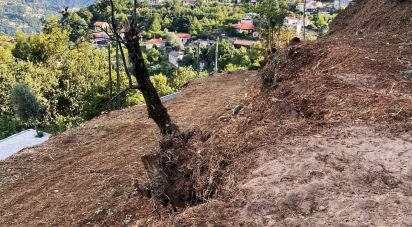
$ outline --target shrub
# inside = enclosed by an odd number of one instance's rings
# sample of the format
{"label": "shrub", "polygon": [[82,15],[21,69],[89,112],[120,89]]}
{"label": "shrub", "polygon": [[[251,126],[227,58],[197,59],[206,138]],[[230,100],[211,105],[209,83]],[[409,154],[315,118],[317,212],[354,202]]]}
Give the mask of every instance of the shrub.
{"label": "shrub", "polygon": [[19,132],[22,128],[22,126],[18,120],[14,117],[2,114],[0,114],[0,139],[2,139],[7,137],[15,133]]}
{"label": "shrub", "polygon": [[[37,131],[37,125],[38,125],[42,115],[42,109],[40,103],[35,95],[27,85],[23,84],[17,83],[12,89],[10,93],[10,99],[14,109],[19,119],[26,123],[28,125],[34,125],[36,130]],[[36,133],[40,135],[38,132]]]}

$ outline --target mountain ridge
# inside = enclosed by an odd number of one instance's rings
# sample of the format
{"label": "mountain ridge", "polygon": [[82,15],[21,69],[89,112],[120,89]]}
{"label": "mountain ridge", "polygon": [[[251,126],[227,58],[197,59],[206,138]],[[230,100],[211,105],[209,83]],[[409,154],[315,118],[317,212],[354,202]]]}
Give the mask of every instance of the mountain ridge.
{"label": "mountain ridge", "polygon": [[8,35],[14,35],[17,30],[20,30],[26,33],[30,33],[37,32],[41,31],[42,26],[41,22],[41,18],[56,14],[65,7],[74,8],[80,8],[88,6],[92,4],[94,0],[22,0],[4,0],[0,2],[0,33],[4,33]]}

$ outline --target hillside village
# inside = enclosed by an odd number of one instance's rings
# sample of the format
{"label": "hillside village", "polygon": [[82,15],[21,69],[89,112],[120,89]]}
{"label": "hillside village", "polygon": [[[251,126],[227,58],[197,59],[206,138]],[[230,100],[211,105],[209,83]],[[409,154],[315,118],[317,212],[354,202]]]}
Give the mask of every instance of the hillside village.
{"label": "hillside village", "polygon": [[[196,37],[189,33],[179,32],[170,32],[168,33],[176,37],[172,40],[167,40],[161,37],[157,37],[149,38],[145,36],[140,37],[146,51],[155,48],[163,52],[167,57],[168,62],[175,67],[184,66],[189,66],[183,63],[183,59],[188,49],[195,49],[200,47],[208,49],[215,44],[218,38],[228,40],[237,48],[244,48],[248,49],[260,42],[266,42],[262,36],[262,28],[256,25],[261,22],[257,13],[249,13],[243,18],[236,23],[230,24],[223,24],[220,26],[228,28],[224,30],[218,29],[210,32],[209,39],[204,39]],[[300,1],[290,0],[289,3],[291,5],[290,14],[284,18],[283,26],[288,33],[288,39],[295,37],[313,39],[325,32],[315,26],[311,20],[311,15],[318,14],[325,15],[330,17],[340,10],[346,8],[349,4],[351,0],[335,0],[331,2],[322,3],[321,1],[313,0],[306,0],[304,3]],[[105,47],[110,41],[109,35],[105,32],[110,26],[107,22],[99,21],[93,22],[92,44],[98,47]],[[198,59],[197,63],[201,71],[205,70],[208,65],[213,65],[215,62],[210,62],[206,59]],[[161,7],[165,2],[157,0],[155,1],[147,1],[147,5],[151,7]],[[183,5],[187,7],[196,7],[196,0],[182,0]],[[179,48],[173,47],[170,42],[176,42],[181,44]],[[248,3],[254,5],[259,3],[253,0]],[[305,10],[306,16],[302,16]]]}

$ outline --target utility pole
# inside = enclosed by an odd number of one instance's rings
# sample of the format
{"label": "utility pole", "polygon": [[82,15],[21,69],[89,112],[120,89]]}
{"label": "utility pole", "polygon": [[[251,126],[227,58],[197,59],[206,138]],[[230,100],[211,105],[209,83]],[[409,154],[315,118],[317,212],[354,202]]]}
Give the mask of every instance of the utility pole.
{"label": "utility pole", "polygon": [[304,5],[303,20],[303,38],[305,42],[306,40],[306,26],[305,28],[306,22],[306,2],[308,1],[304,0]]}
{"label": "utility pole", "polygon": [[197,78],[201,77],[200,76],[200,63],[199,59],[200,53],[200,41],[198,41],[197,50]]}
{"label": "utility pole", "polygon": [[112,99],[112,71],[111,54],[111,44],[109,41],[108,48],[108,57],[109,73],[109,111],[111,111],[113,110]]}
{"label": "utility pole", "polygon": [[219,35],[217,38],[215,53],[215,68],[214,70],[217,74],[218,70],[218,55],[219,39]]}
{"label": "utility pole", "polygon": [[120,95],[118,95],[120,92],[120,79],[119,58],[119,42],[117,42],[116,47],[116,71],[117,81],[116,86],[117,100],[117,107],[119,110],[121,106],[119,105],[121,104]]}

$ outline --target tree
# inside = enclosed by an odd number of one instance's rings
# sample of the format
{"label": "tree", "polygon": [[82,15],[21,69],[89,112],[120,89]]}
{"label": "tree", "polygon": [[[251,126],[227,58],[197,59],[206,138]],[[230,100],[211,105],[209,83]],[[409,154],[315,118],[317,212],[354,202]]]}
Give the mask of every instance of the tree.
{"label": "tree", "polygon": [[261,58],[265,56],[266,52],[264,47],[262,43],[260,42],[255,42],[248,50],[248,54],[250,58],[251,61],[254,62]]}
{"label": "tree", "polygon": [[328,18],[327,18],[323,15],[322,15],[318,12],[314,14],[313,13],[312,20],[314,26],[315,26],[318,31],[319,36],[320,35],[323,35],[328,29]]}
{"label": "tree", "polygon": [[154,33],[159,33],[161,30],[161,24],[159,18],[159,17],[160,16],[156,15],[153,20],[151,25],[149,29],[149,32]]}
{"label": "tree", "polygon": [[[157,92],[152,82],[140,48],[140,27],[138,23],[137,12],[137,0],[134,0],[134,3],[132,11],[133,12],[127,24],[129,25],[124,28],[124,39],[119,33],[120,29],[117,25],[118,22],[115,16],[116,11],[114,3],[114,0],[109,0],[111,11],[111,19],[112,27],[116,42],[118,42],[123,61],[129,81],[129,87],[125,90],[134,89],[138,89],[142,94],[145,100],[149,117],[154,120],[163,135],[171,134],[178,131],[177,125],[173,124],[167,110],[163,105]],[[128,68],[122,44],[124,44],[128,51],[128,60],[129,66]],[[133,85],[131,75],[133,75],[137,81],[137,85]]]}
{"label": "tree", "polygon": [[40,136],[40,133],[36,130],[39,123],[40,119],[42,115],[42,109],[40,104],[38,100],[34,94],[31,90],[26,84],[22,84],[18,83],[12,89],[10,95],[11,102],[18,117],[21,120],[27,124],[34,124],[36,131],[37,135]]}
{"label": "tree", "polygon": [[151,48],[147,53],[147,59],[151,64],[155,64],[156,63],[160,60],[161,54],[159,50],[155,48]]}
{"label": "tree", "polygon": [[[232,43],[226,39],[222,39],[219,43],[218,50],[218,67],[219,69],[223,69],[225,68],[227,64],[231,63],[233,57],[236,50]],[[215,58],[216,43],[215,45],[214,43],[208,51],[208,58],[209,62],[214,62]]]}
{"label": "tree", "polygon": [[184,48],[184,46],[181,40],[179,39],[178,38],[175,33],[171,32],[169,32],[168,34],[167,32],[166,38],[167,42],[175,49],[179,50],[183,50]]}
{"label": "tree", "polygon": [[196,72],[197,71],[194,71],[192,67],[179,67],[178,69],[172,76],[171,84],[172,84],[174,88],[179,89],[181,89],[183,86],[185,84],[191,80],[195,79],[197,75]]}
{"label": "tree", "polygon": [[249,56],[246,48],[242,47],[240,49],[236,49],[234,53],[233,58],[231,62],[235,65],[247,68],[251,64],[251,60]]}
{"label": "tree", "polygon": [[152,77],[151,76],[151,80],[159,94],[161,95],[159,96],[164,96],[172,93],[173,91],[173,90],[168,84],[167,77],[162,74],[159,74]]}
{"label": "tree", "polygon": [[[264,33],[266,35],[267,47],[270,51],[274,45],[274,37],[275,35],[279,38],[283,24],[284,19],[288,13],[288,0],[265,0],[260,4],[259,4],[257,8],[257,12],[260,16],[262,22]],[[279,42],[276,44],[279,45]]]}

